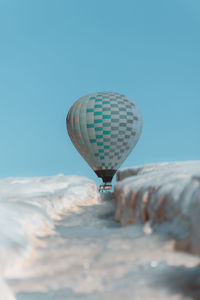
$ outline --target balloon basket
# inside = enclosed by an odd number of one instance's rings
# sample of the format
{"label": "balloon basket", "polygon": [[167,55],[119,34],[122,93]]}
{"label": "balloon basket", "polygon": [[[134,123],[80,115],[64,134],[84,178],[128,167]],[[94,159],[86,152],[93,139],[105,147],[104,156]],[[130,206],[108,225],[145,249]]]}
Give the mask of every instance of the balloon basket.
{"label": "balloon basket", "polygon": [[99,188],[99,192],[103,192],[101,193],[112,190],[112,185],[110,184],[103,184],[105,185],[100,185]]}

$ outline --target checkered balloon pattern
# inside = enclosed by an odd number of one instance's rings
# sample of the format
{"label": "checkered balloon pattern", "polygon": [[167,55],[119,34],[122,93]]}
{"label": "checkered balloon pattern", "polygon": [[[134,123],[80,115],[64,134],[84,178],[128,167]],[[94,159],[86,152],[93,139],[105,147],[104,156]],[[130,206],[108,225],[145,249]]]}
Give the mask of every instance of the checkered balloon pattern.
{"label": "checkered balloon pattern", "polygon": [[101,92],[87,95],[77,100],[70,109],[67,116],[67,127],[68,133],[74,145],[79,152],[88,163],[94,171],[101,170],[117,170],[135,146],[140,136],[142,129],[142,116],[136,104],[124,95],[111,92]]}

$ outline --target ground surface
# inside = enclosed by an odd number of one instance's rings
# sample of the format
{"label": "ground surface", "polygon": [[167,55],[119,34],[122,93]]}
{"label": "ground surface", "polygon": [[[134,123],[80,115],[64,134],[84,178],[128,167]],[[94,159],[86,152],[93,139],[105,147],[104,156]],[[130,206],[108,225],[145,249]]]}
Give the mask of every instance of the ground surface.
{"label": "ground surface", "polygon": [[135,300],[168,299],[200,299],[200,260],[197,256],[171,251],[173,241],[159,235],[145,234],[141,227],[133,226],[121,227],[114,219],[114,202],[110,193],[101,203],[82,207],[78,205],[76,210],[68,213],[60,220],[56,221],[56,229],[54,234],[41,238],[34,258],[24,269],[20,277],[7,279],[8,285],[16,296],[17,300],[48,300],[81,299],[95,300],[106,299],[131,299]]}

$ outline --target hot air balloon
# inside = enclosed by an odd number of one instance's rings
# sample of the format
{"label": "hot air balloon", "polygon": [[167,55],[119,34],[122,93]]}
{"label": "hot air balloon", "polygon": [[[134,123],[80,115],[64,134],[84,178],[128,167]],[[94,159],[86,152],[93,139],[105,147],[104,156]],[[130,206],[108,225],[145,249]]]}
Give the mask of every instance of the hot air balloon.
{"label": "hot air balloon", "polygon": [[142,129],[142,116],[136,104],[126,96],[118,93],[110,92],[99,92],[97,93],[89,94],[82,97],[73,104],[68,113],[66,121],[68,133],[73,144],[78,151],[94,171],[98,177],[102,178],[104,184],[100,186],[100,190],[112,189],[111,182],[117,170],[124,161],[135,146],[140,136]]}

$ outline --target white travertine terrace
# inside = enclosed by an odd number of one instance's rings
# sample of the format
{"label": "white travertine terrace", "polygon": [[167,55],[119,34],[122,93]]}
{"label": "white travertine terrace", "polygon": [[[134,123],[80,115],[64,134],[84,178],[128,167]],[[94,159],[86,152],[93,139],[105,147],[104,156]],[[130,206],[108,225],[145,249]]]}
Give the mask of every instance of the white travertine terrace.
{"label": "white travertine terrace", "polygon": [[175,245],[176,249],[184,250],[193,253],[200,253],[200,173],[200,161],[189,161],[185,162],[176,162],[152,164],[120,170],[117,174],[117,181],[114,193],[116,208],[115,218],[123,225],[132,224],[148,224],[150,232],[153,231],[166,233],[172,235],[176,242]]}
{"label": "white travertine terrace", "polygon": [[[99,300],[103,299],[150,300],[160,299],[165,300],[183,300],[189,297],[200,297],[200,256],[174,250],[174,240],[177,248],[182,249],[188,245],[190,251],[198,250],[198,219],[198,183],[199,162],[189,162],[185,163],[150,165],[121,171],[117,174],[125,179],[118,181],[115,190],[115,199],[112,193],[101,194],[101,200],[95,183],[89,179],[77,176],[68,176],[60,175],[51,177],[31,178],[10,178],[0,180],[0,280],[0,300],[30,300],[41,299],[45,300],[74,299]],[[114,220],[115,214],[123,225],[131,223],[138,223],[131,226],[122,226]],[[128,201],[131,195],[135,200],[133,208]],[[137,180],[136,189],[132,190],[134,180]],[[139,175],[128,177],[130,171]],[[192,242],[196,236],[197,243]],[[170,237],[169,232],[173,235],[174,239]],[[161,195],[165,195],[164,201]],[[162,186],[163,181],[167,184]]]}
{"label": "white travertine terrace", "polygon": [[[20,277],[20,273],[23,268],[33,261],[36,254],[36,248],[42,244],[40,238],[54,233],[55,221],[59,219],[71,211],[77,211],[79,206],[91,205],[99,202],[100,199],[96,184],[92,181],[86,178],[77,176],[72,176],[56,175],[58,176],[31,178],[9,178],[0,180],[0,271],[0,276],[7,279],[13,277]],[[10,300],[15,299],[5,282],[1,278],[1,286],[0,299]]]}

